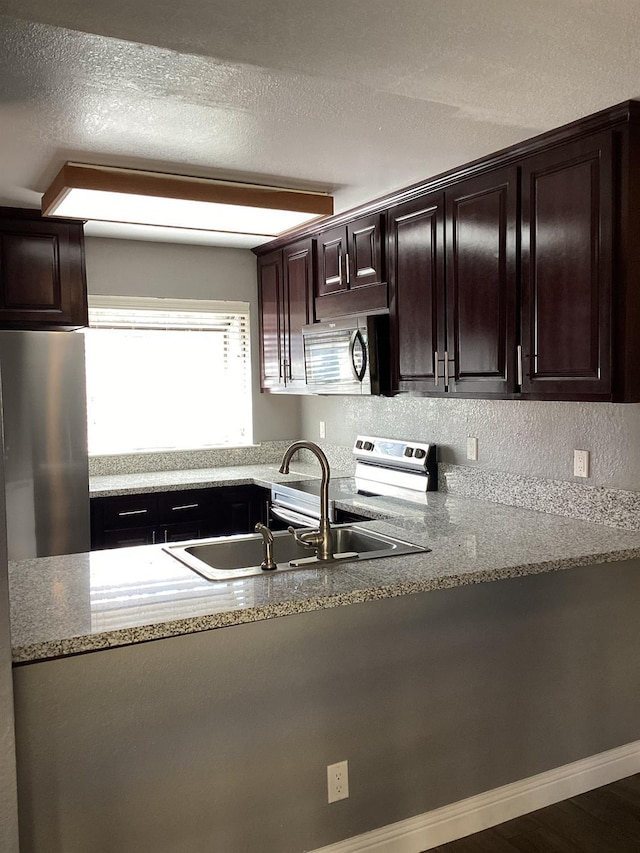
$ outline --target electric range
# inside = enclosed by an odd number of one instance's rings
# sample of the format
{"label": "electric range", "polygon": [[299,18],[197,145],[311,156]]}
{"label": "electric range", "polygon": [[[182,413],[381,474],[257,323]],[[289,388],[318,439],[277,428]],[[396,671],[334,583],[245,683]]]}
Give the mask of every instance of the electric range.
{"label": "electric range", "polygon": [[[359,435],[354,442],[353,453],[356,461],[355,476],[331,478],[329,485],[329,518],[333,523],[336,515],[335,504],[338,499],[352,498],[358,495],[395,497],[425,504],[427,492],[437,490],[437,471],[436,444]],[[321,480],[317,479],[274,484],[271,489],[271,514],[288,524],[306,527],[317,525],[320,517],[320,490]]]}

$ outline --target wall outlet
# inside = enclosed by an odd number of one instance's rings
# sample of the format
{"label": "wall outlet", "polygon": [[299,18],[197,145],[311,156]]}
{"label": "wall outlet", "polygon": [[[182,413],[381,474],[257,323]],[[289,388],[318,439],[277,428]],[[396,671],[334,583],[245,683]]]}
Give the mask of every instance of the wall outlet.
{"label": "wall outlet", "polygon": [[346,760],[335,764],[329,765],[327,769],[328,803],[332,803],[349,797],[348,770],[348,762]]}
{"label": "wall outlet", "polygon": [[574,476],[579,477],[589,477],[590,469],[590,452],[586,450],[574,450]]}
{"label": "wall outlet", "polygon": [[319,438],[323,439],[326,438],[326,422],[322,420],[320,421],[319,422]]}
{"label": "wall outlet", "polygon": [[467,460],[477,461],[478,457],[478,437],[467,436]]}

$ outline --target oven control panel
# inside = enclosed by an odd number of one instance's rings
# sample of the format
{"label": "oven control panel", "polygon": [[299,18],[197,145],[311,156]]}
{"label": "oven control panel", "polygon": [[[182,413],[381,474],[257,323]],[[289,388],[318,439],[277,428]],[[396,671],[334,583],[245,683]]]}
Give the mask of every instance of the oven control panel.
{"label": "oven control panel", "polygon": [[367,461],[405,470],[425,471],[436,464],[436,445],[428,443],[360,435],[356,439],[353,449],[353,453],[358,460]]}

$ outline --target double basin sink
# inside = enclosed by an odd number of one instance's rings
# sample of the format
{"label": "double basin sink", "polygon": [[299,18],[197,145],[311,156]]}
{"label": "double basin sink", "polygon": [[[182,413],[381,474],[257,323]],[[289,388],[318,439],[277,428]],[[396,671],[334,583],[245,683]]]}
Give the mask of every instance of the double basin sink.
{"label": "double basin sink", "polygon": [[[264,543],[261,534],[236,535],[167,545],[164,550],[207,579],[214,581],[225,581],[255,575],[270,575],[299,568],[316,568],[350,562],[425,552],[429,549],[351,524],[332,525],[333,550],[337,558],[331,561],[320,561],[299,566],[290,563],[313,555],[314,551],[300,543],[287,531],[274,531],[273,555],[278,568],[269,572],[260,568],[264,557]],[[349,555],[340,560],[339,554]]]}

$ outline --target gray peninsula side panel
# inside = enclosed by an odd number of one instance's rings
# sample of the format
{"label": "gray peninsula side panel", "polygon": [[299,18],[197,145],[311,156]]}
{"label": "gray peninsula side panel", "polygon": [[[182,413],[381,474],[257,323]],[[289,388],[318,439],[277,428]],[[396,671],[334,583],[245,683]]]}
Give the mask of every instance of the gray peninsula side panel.
{"label": "gray peninsula side panel", "polygon": [[[301,853],[386,825],[640,738],[640,562],[636,560],[412,595],[303,614],[15,667],[21,853],[197,853],[214,849],[230,853]],[[350,799],[327,805],[326,764],[349,760]]]}

